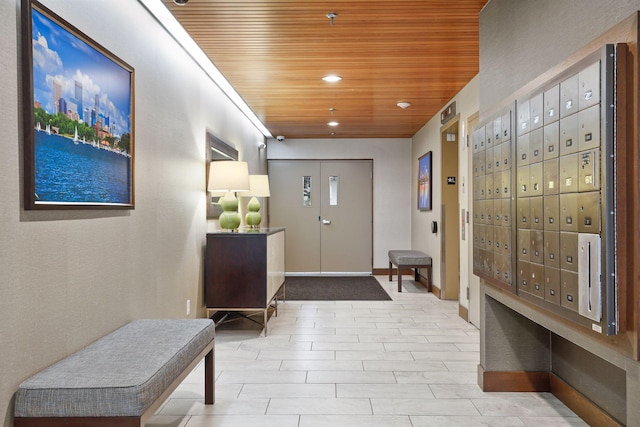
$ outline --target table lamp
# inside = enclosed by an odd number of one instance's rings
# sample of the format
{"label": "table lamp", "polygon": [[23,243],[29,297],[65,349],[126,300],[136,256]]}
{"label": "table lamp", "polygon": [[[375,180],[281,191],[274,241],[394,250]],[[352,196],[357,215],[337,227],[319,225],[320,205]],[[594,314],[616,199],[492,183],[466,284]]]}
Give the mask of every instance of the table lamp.
{"label": "table lamp", "polygon": [[212,161],[210,167],[208,186],[208,191],[226,191],[224,195],[219,201],[221,207],[223,211],[219,218],[220,228],[232,231],[237,230],[241,222],[241,218],[238,212],[238,201],[234,193],[239,192],[250,190],[249,183],[248,165],[246,162],[232,161]]}
{"label": "table lamp", "polygon": [[256,197],[270,197],[269,182],[268,175],[249,175],[250,186],[250,190],[242,194],[242,197],[252,197],[248,204],[248,212],[245,217],[246,224],[253,229],[258,229],[261,221],[261,215],[259,212],[261,206]]}

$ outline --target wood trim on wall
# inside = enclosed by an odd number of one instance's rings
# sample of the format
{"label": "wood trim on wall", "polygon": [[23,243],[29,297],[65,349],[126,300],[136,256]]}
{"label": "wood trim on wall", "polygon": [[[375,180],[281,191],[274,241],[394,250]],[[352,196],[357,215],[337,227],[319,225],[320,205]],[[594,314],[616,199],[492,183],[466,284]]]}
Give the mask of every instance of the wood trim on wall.
{"label": "wood trim on wall", "polygon": [[553,373],[547,372],[501,371],[485,371],[482,366],[478,364],[478,383],[484,392],[550,392],[590,426],[601,427],[622,426],[622,425],[594,403]]}
{"label": "wood trim on wall", "polygon": [[504,371],[485,371],[483,367],[479,364],[478,369],[478,383],[484,392],[550,392],[549,372]]}
{"label": "wood trim on wall", "polygon": [[458,311],[459,317],[468,322],[469,321],[468,310],[468,309],[460,304],[459,303]]}
{"label": "wood trim on wall", "polygon": [[549,374],[550,384],[550,391],[555,396],[589,425],[597,427],[623,426],[590,400],[576,390],[557,376],[552,373]]}

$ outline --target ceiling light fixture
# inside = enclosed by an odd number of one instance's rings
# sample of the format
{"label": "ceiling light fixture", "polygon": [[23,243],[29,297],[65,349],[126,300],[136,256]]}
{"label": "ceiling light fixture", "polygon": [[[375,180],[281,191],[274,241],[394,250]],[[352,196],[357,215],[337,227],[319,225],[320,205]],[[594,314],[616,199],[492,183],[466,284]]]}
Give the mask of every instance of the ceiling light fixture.
{"label": "ceiling light fixture", "polygon": [[334,12],[330,12],[326,14],[326,16],[329,20],[330,18],[330,25],[334,26],[333,25],[334,23],[334,19],[338,16],[338,14]]}
{"label": "ceiling light fixture", "polygon": [[327,125],[334,127],[339,125],[339,123],[335,121],[330,121],[332,122],[328,122]]}
{"label": "ceiling light fixture", "polygon": [[322,78],[325,82],[334,83],[342,80],[342,76],[341,78],[340,76],[331,74],[332,75],[327,75]]}
{"label": "ceiling light fixture", "polygon": [[397,106],[403,110],[411,106],[411,102],[401,101],[397,103]]}

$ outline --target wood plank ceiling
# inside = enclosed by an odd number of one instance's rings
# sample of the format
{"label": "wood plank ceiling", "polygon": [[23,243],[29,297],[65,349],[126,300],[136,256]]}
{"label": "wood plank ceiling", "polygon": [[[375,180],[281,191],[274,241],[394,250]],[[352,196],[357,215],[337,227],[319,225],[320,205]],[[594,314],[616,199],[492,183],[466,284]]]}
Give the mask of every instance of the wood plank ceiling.
{"label": "wood plank ceiling", "polygon": [[[479,13],[488,0],[341,0],[325,1],[303,0],[190,0],[185,6],[178,6],[171,0],[162,0],[165,4],[274,136],[281,135],[291,138],[378,138],[411,137],[479,72]],[[321,77],[335,73],[343,78],[339,83],[326,83]],[[396,105],[400,101],[410,102],[411,106],[403,110]],[[332,25],[327,13],[337,13]],[[338,127],[327,126],[330,121],[339,122]]]}

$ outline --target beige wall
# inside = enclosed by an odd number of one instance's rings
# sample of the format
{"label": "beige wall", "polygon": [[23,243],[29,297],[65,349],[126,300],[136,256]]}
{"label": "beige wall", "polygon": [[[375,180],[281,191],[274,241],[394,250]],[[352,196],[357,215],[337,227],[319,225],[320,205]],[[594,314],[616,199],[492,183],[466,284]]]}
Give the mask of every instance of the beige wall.
{"label": "beige wall", "polygon": [[[432,199],[433,211],[418,211],[416,197],[411,198],[411,221],[412,225],[411,240],[411,248],[423,251],[432,257],[433,267],[432,279],[436,286],[440,287],[441,233],[431,234],[431,221],[441,222],[441,182],[440,165],[442,161],[440,147],[441,136],[440,111],[413,137],[411,158],[412,166],[412,194],[417,194],[417,188],[418,158],[429,151],[433,151],[432,168],[433,181],[432,186],[433,195]],[[466,128],[466,123],[469,117],[478,111],[478,84],[480,79],[476,76],[451,100],[443,105],[443,109],[452,102],[456,102],[456,110],[460,115],[459,140],[464,142],[466,134],[470,134],[470,130]],[[459,143],[459,172],[458,179],[459,209],[469,210],[472,205],[471,178],[471,152],[464,143]],[[478,278],[473,275],[469,267],[472,263],[469,249],[471,228],[466,226],[466,240],[460,242],[460,304],[468,308],[468,301],[466,297],[466,286],[479,286]],[[464,134],[462,127],[463,121],[465,125]],[[459,220],[457,226],[461,226]]]}
{"label": "beige wall", "polygon": [[[190,299],[194,308],[202,307],[202,258],[207,227],[205,216],[205,130],[209,130],[239,150],[241,159],[249,160],[252,174],[264,170],[264,159],[259,156],[257,146],[263,137],[190,59],[138,2],[105,0],[45,0],[44,4],[135,68],[135,210],[127,211],[26,212],[21,209],[21,164],[19,31],[20,0],[3,0],[0,4],[0,134],[0,342],[0,411],[6,427],[11,425],[12,397],[19,383],[30,375],[127,322],[137,318],[186,318],[186,300]],[[193,308],[190,317],[195,317],[198,311]]]}
{"label": "beige wall", "polygon": [[411,139],[334,139],[308,139],[304,140],[286,139],[283,143],[271,139],[268,143],[268,158],[273,159],[373,159],[373,219],[374,223],[373,234],[374,268],[388,268],[388,249],[409,249],[411,244],[411,218],[407,208],[411,202],[411,172],[410,165]]}

